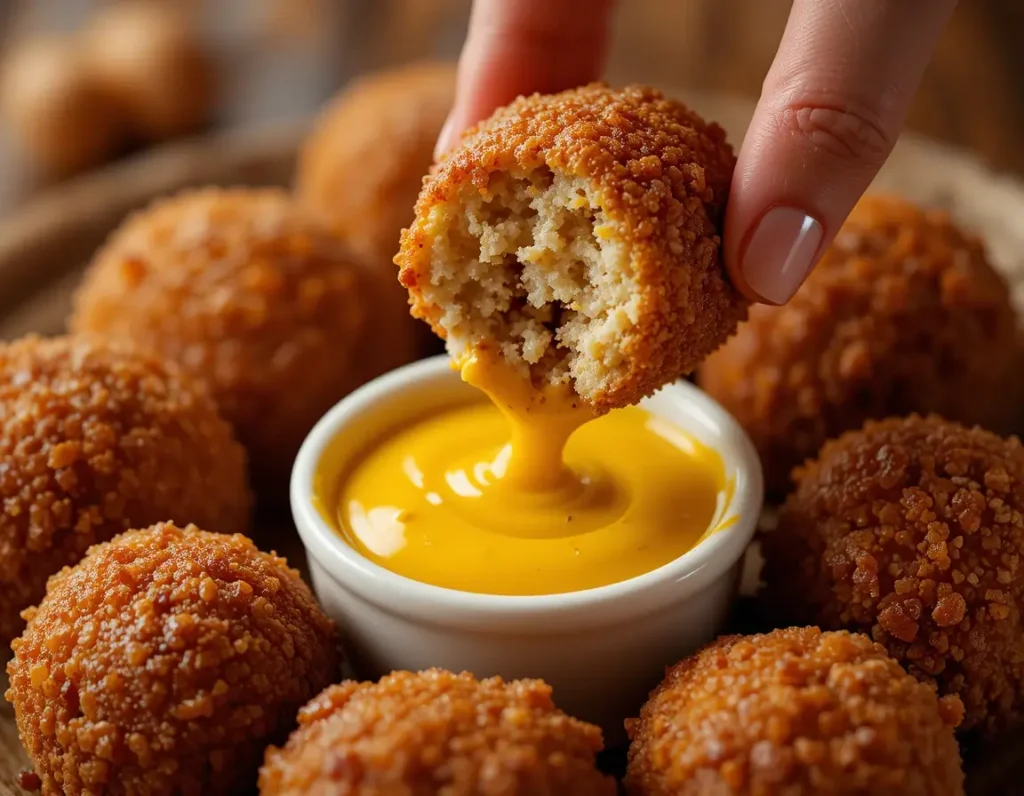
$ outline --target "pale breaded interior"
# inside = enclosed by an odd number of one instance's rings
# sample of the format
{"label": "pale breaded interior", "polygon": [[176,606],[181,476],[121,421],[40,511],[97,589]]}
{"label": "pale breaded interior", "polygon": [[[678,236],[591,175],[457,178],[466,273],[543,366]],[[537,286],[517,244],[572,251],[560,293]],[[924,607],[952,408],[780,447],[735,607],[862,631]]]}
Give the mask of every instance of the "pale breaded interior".
{"label": "pale breaded interior", "polygon": [[476,350],[497,350],[507,363],[539,385],[571,383],[577,395],[599,411],[635,402],[691,370],[734,331],[747,305],[728,281],[720,257],[719,224],[734,161],[723,132],[678,103],[643,87],[617,90],[597,85],[555,95],[520,98],[472,132],[424,183],[413,225],[403,233],[402,248],[396,259],[411,296],[414,314],[428,321],[457,360]]}
{"label": "pale breaded interior", "polygon": [[459,208],[433,207],[429,221],[436,236],[432,255],[430,281],[422,287],[424,299],[443,308],[439,321],[447,334],[449,352],[457,358],[479,347],[497,343],[505,360],[529,375],[536,385],[563,383],[571,378],[579,395],[590,396],[611,380],[624,375],[624,352],[640,318],[642,296],[627,252],[584,180],[537,169],[530,173],[496,174],[485,192],[466,191]]}

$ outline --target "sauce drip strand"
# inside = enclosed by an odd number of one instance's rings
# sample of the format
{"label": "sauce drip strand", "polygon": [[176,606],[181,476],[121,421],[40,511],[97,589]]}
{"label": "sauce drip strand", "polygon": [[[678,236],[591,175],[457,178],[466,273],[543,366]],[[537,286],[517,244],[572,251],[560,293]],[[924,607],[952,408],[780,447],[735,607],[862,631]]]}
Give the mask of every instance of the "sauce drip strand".
{"label": "sauce drip strand", "polygon": [[565,464],[563,456],[566,444],[575,431],[595,417],[593,411],[576,397],[570,384],[535,388],[528,379],[508,369],[498,358],[479,351],[467,357],[460,367],[463,380],[484,392],[507,419],[511,435],[511,440],[505,477],[510,485],[528,492],[553,491],[565,488],[575,475]]}
{"label": "sauce drip strand", "polygon": [[659,568],[692,548],[713,526],[728,487],[721,457],[667,422],[635,406],[597,417],[567,390],[537,390],[506,373],[499,363],[476,357],[464,363],[463,378],[489,395],[493,402],[474,401],[415,419],[374,444],[343,479],[336,515],[345,540],[367,558],[392,571],[418,581],[468,592],[511,595],[564,593],[616,583]]}

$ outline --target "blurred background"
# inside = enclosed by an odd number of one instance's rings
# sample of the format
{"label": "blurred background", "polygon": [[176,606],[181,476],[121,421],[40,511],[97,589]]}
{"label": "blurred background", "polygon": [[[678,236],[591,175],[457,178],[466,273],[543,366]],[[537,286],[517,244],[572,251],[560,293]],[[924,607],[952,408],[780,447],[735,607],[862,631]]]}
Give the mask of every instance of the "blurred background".
{"label": "blurred background", "polygon": [[[252,128],[310,116],[353,76],[379,67],[430,57],[455,58],[464,37],[470,0],[164,0],[151,3],[182,18],[173,25],[158,13],[117,20],[111,9],[137,0],[0,0],[0,97],[0,217],[45,186],[164,141],[213,129]],[[972,0],[959,6],[932,63],[910,115],[908,128],[975,151],[999,170],[1024,173],[1024,57],[1020,43],[1024,28],[1024,5],[1016,0]],[[621,0],[608,76],[613,82],[636,81],[756,96],[789,12],[788,0]],[[81,78],[83,48],[114,86],[140,105],[129,124],[88,89]]]}

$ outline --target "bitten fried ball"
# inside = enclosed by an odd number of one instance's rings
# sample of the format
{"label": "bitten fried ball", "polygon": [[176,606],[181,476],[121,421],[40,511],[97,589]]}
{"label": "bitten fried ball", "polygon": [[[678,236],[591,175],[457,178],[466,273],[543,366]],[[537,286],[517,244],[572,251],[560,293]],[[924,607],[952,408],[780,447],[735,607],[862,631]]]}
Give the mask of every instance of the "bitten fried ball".
{"label": "bitten fried ball", "polygon": [[615,781],[596,770],[595,757],[602,747],[601,730],[563,714],[554,704],[550,687],[538,680],[503,681],[497,677],[478,681],[474,677],[435,669],[419,673],[396,672],[375,683],[346,682],[329,688],[299,712],[299,726],[283,749],[269,749],[259,780],[261,796],[297,796],[316,793],[361,796],[385,793],[526,796],[615,796]]}
{"label": "bitten fried ball", "polygon": [[626,723],[632,739],[626,783],[630,796],[856,796],[963,796],[965,782],[953,729],[963,709],[956,697],[937,698],[934,688],[916,681],[865,635],[791,627],[764,635],[723,637],[672,668],[641,710],[640,718]]}
{"label": "bitten fried ball", "polygon": [[251,791],[266,744],[282,741],[294,726],[296,710],[335,678],[338,662],[334,628],[298,575],[283,559],[259,552],[248,539],[163,524],[127,533],[92,549],[81,563],[54,576],[42,603],[30,612],[26,632],[14,642],[7,699],[13,704],[20,736],[46,796],[90,794],[227,794]]}
{"label": "bitten fried ball", "polygon": [[326,410],[362,382],[415,358],[415,344],[403,322],[380,298],[383,280],[361,266],[334,235],[315,222],[283,192],[275,189],[204,189],[164,200],[125,222],[96,257],[77,296],[71,328],[131,340],[177,362],[208,383],[225,417],[232,423],[249,453],[254,480],[261,494],[283,494],[292,462],[305,435]]}
{"label": "bitten fried ball", "polygon": [[195,520],[230,533],[244,531],[248,527],[251,499],[247,484],[245,453],[202,385],[173,366],[113,344],[80,338],[28,339],[0,345],[0,642],[6,645],[25,626],[18,614],[43,596],[48,576],[79,560],[93,543],[107,540],[125,530],[172,518],[182,521]]}
{"label": "bitten fried ball", "polygon": [[789,491],[791,469],[815,454],[825,441],[868,420],[917,412],[935,412],[954,420],[1009,432],[1016,413],[1020,369],[1015,316],[1006,282],[989,263],[981,241],[956,227],[945,212],[919,208],[897,197],[868,196],[859,203],[816,269],[789,304],[780,308],[758,305],[733,339],[702,366],[698,374],[701,386],[733,413],[750,434],[762,456],[769,491],[779,495]]}
{"label": "bitten fried ball", "polygon": [[825,445],[818,458],[797,471],[797,488],[784,505],[776,531],[764,534],[764,604],[779,622],[811,622],[827,628],[847,627],[869,633],[916,677],[937,683],[941,694],[958,694],[967,709],[962,728],[996,730],[1019,722],[1024,714],[1024,629],[1020,612],[1024,595],[1024,447],[1016,438],[1004,439],[979,428],[969,428],[929,416],[872,422]]}
{"label": "bitten fried ball", "polygon": [[[362,76],[343,90],[325,109],[300,152],[295,191],[302,202],[341,235],[357,253],[395,275],[393,259],[398,249],[401,231],[413,221],[413,210],[424,178],[433,163],[433,149],[454,99],[456,73],[454,64],[442,62],[420,62]],[[395,288],[407,304],[407,296],[399,286]]]}
{"label": "bitten fried ball", "polygon": [[397,262],[416,315],[428,321],[457,359],[482,348],[498,352],[508,364],[538,385],[571,383],[579,397],[599,411],[635,402],[691,370],[731,334],[746,311],[746,303],[728,281],[720,257],[719,225],[735,159],[722,129],[654,90],[638,87],[619,90],[593,85],[555,95],[520,98],[471,131],[423,185],[412,227],[404,232]]}

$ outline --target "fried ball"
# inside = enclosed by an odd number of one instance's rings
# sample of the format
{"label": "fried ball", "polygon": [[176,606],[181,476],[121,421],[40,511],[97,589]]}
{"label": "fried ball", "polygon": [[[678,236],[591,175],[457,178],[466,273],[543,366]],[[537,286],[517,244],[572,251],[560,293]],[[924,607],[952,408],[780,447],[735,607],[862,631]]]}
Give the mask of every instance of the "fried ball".
{"label": "fried ball", "polygon": [[428,321],[458,359],[478,349],[497,350],[508,365],[538,385],[571,383],[577,395],[598,411],[633,403],[691,370],[734,331],[747,305],[728,281],[721,261],[719,232],[723,207],[735,160],[722,129],[654,90],[638,87],[619,90],[593,85],[555,95],[520,98],[471,131],[424,184],[412,227],[403,232],[399,276],[411,294],[414,314]]}
{"label": "fried ball", "polygon": [[980,241],[956,227],[945,212],[921,209],[901,199],[875,196],[862,199],[800,291],[785,307],[755,306],[735,337],[700,368],[699,383],[743,424],[761,453],[769,492],[779,496],[789,490],[791,469],[815,454],[825,440],[859,427],[866,420],[918,412],[935,412],[959,421],[1009,432],[1016,410],[1020,369],[1015,316],[1006,282],[990,264]]}
{"label": "fried ball", "polygon": [[139,136],[145,140],[160,141],[193,132],[205,123],[213,106],[214,92],[214,66],[184,10],[170,3],[160,3],[149,0],[133,0],[101,6],[83,33],[84,67],[95,82],[117,106]]}
{"label": "fried ball", "polygon": [[[301,201],[347,240],[356,253],[388,270],[390,277],[396,276],[393,261],[403,229],[413,221],[413,210],[424,179],[433,162],[433,150],[455,96],[455,66],[445,62],[426,62],[405,65],[365,76],[354,81],[326,107],[300,152],[295,190]],[[408,295],[399,287],[395,287],[404,304]]]}
{"label": "fried ball", "polygon": [[384,284],[352,257],[337,239],[296,206],[283,191],[274,189],[204,189],[161,201],[125,223],[96,257],[77,295],[71,328],[126,339],[159,352],[205,380],[248,451],[254,480],[261,495],[285,495],[290,467],[305,435],[327,409],[364,381],[415,358],[415,343],[402,323],[379,298]]}
{"label": "fried ball", "polygon": [[297,796],[316,793],[361,796],[390,793],[458,795],[497,794],[504,796],[615,796],[615,781],[596,770],[595,757],[602,747],[601,730],[563,714],[553,703],[551,688],[539,680],[502,681],[499,677],[478,681],[468,673],[456,674],[436,669],[418,673],[396,672],[375,683],[345,682],[327,689],[299,713],[299,726],[283,749],[269,749],[260,776],[261,796]]}
{"label": "fried ball", "polygon": [[13,44],[0,66],[0,110],[10,130],[16,135],[19,145],[46,171],[57,176],[63,176],[100,164],[115,153],[123,142],[122,120],[117,107],[84,68],[82,55],[75,42],[67,37],[37,34]]}
{"label": "fried ball", "polygon": [[395,304],[402,320],[425,353],[439,347],[437,338],[409,313],[407,291],[397,282],[394,258],[403,228],[413,222],[413,210],[425,176],[433,163],[433,149],[454,99],[455,65],[442,62],[420,62],[386,70],[355,80],[328,105],[300,151],[295,191],[300,201],[344,239],[370,266],[380,269],[387,281],[386,299]]}
{"label": "fried ball", "polygon": [[266,745],[282,741],[295,724],[296,710],[335,678],[339,662],[334,628],[300,578],[283,559],[259,552],[247,538],[161,524],[129,532],[92,549],[81,563],[53,577],[40,607],[28,611],[27,631],[14,642],[7,699],[13,704],[20,736],[46,796],[89,794],[231,794],[252,789]]}
{"label": "fried ball", "polygon": [[872,422],[825,445],[818,458],[797,471],[797,489],[784,505],[776,531],[764,535],[764,605],[781,622],[812,622],[823,627],[857,629],[870,634],[916,677],[937,683],[941,694],[958,694],[967,708],[963,728],[997,729],[1019,722],[1024,712],[1024,629],[1020,612],[1024,595],[1024,447],[1016,438],[1004,439],[979,428],[968,428],[931,416]]}
{"label": "fried ball", "polygon": [[764,635],[722,637],[669,670],[636,719],[626,723],[632,740],[626,782],[630,796],[828,796],[836,794],[874,796],[963,796],[965,782],[953,729],[963,709],[956,697],[938,698],[933,687],[918,682],[866,636],[844,632],[823,632],[817,628],[789,628]]}
{"label": "fried ball", "polygon": [[0,345],[0,640],[5,646],[25,626],[18,614],[43,596],[48,576],[79,560],[93,543],[107,540],[125,530],[172,518],[183,522],[192,519],[233,534],[248,528],[251,499],[247,484],[245,454],[202,385],[173,366],[119,346],[82,338],[30,339]]}

